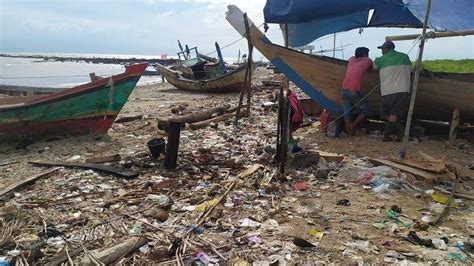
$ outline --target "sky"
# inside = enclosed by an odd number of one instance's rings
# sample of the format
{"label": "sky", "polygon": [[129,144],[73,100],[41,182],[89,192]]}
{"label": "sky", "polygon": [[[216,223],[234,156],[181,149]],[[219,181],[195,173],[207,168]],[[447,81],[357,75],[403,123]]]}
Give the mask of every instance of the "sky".
{"label": "sky", "polygon": [[[0,52],[63,53],[97,53],[120,54],[157,55],[165,54],[174,55],[178,52],[177,39],[191,47],[196,46],[201,53],[210,53],[215,50],[214,42],[218,42],[222,47],[241,38],[225,19],[226,6],[233,3],[243,10],[259,26],[263,21],[263,10],[265,0],[96,0],[0,0]],[[421,29],[375,29],[365,29],[360,35],[358,30],[337,34],[336,39],[336,46],[344,45],[344,51],[336,51],[336,57],[348,58],[358,46],[368,47],[371,51],[370,57],[374,58],[381,53],[375,48],[382,43],[386,35],[421,33]],[[424,59],[439,59],[448,58],[453,59],[474,58],[474,36],[430,40],[426,45]],[[243,39],[235,44],[223,49],[223,57],[236,58],[239,50],[247,54],[247,44]],[[408,53],[413,60],[416,56],[417,50],[412,41],[396,42],[397,50]],[[270,25],[270,29],[267,33],[268,38],[276,43],[282,44],[282,34],[277,25]],[[331,37],[314,42],[316,50],[333,48],[333,39]],[[257,51],[254,58],[257,60],[263,58]]]}

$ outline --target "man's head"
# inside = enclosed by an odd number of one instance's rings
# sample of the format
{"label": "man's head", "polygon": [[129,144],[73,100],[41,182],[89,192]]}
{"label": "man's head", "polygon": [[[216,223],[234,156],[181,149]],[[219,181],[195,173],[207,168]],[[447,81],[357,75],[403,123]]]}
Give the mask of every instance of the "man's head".
{"label": "man's head", "polygon": [[395,49],[395,44],[391,41],[385,41],[382,45],[377,47],[379,49],[381,49],[383,54],[384,54],[390,51]]}
{"label": "man's head", "polygon": [[355,53],[355,57],[358,58],[364,57],[368,57],[369,53],[369,49],[365,47],[358,47],[357,49],[356,47]]}

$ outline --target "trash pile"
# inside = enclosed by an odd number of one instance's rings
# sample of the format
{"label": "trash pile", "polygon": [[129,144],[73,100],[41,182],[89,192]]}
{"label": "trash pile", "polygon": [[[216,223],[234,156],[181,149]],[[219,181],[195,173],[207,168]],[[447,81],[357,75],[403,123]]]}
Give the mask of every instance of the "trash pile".
{"label": "trash pile", "polygon": [[[65,263],[90,265],[104,263],[149,264],[153,263],[207,265],[283,265],[297,263],[421,263],[472,263],[474,227],[472,200],[450,196],[456,182],[438,182],[439,189],[434,190],[433,185],[416,179],[414,175],[386,165],[374,165],[370,158],[322,152],[324,145],[302,145],[302,151],[290,154],[284,182],[277,171],[274,162],[276,139],[276,110],[266,103],[275,99],[275,89],[259,87],[254,96],[251,117],[240,119],[238,127],[234,127],[231,120],[219,122],[212,126],[194,130],[186,129],[181,132],[178,165],[174,172],[163,169],[163,157],[158,153],[150,154],[147,144],[151,139],[163,137],[148,121],[136,120],[115,128],[113,135],[126,133],[124,139],[94,139],[91,143],[60,154],[56,142],[37,143],[15,159],[20,162],[0,166],[2,185],[0,189],[0,265],[29,264],[60,264]],[[27,163],[36,160],[64,161],[63,166],[45,167]],[[461,193],[467,195],[470,189],[470,181],[465,179]],[[183,105],[179,113],[192,112],[191,107]],[[115,170],[91,168],[91,164],[98,164]],[[17,171],[24,175],[17,179],[8,178]],[[217,100],[211,106],[220,105]]]}

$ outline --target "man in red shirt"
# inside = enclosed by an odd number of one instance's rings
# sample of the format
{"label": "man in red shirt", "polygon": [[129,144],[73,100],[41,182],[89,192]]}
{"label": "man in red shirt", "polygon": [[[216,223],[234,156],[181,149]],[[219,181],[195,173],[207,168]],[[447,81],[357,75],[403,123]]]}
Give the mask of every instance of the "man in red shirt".
{"label": "man in red shirt", "polygon": [[[344,120],[346,129],[349,135],[353,135],[357,127],[366,117],[370,115],[370,109],[368,100],[361,90],[362,82],[364,74],[366,71],[372,68],[372,60],[368,57],[369,53],[369,49],[365,47],[358,47],[355,51],[355,56],[351,57],[348,62],[345,78],[342,87],[342,94],[344,114]],[[351,121],[352,115],[354,109],[359,109],[359,115],[352,124]]]}

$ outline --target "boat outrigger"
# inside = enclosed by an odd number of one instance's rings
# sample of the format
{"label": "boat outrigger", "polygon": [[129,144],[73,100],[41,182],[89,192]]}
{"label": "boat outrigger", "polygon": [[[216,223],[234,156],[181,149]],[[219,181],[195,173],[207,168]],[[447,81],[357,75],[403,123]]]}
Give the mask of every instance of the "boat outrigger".
{"label": "boat outrigger", "polygon": [[124,73],[96,80],[88,83],[49,94],[29,96],[7,97],[0,100],[0,140],[19,139],[41,136],[94,134],[106,133],[121,110],[145,70],[147,63],[127,66]]}
{"label": "boat outrigger", "polygon": [[[343,81],[346,69],[347,61],[323,56],[307,54],[272,43],[249,19],[250,33],[246,35],[243,13],[238,7],[230,5],[226,14],[226,20],[243,36],[249,38],[253,45],[258,50],[290,80],[322,107],[334,113],[342,113],[342,100],[340,94],[341,85]],[[416,118],[421,119],[440,121],[450,121],[455,107],[461,109],[461,122],[474,122],[474,73],[438,73],[423,71],[420,75],[415,112]],[[377,87],[379,82],[378,73],[372,72],[365,75],[363,87],[367,93]],[[374,114],[378,114],[380,98],[380,90],[376,90],[368,97]]]}

